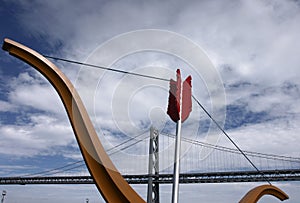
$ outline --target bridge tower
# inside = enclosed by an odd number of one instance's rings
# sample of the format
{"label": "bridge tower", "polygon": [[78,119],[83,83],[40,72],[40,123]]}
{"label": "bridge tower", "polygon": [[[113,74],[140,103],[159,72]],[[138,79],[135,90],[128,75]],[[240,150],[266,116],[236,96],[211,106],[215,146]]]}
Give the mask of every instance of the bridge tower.
{"label": "bridge tower", "polygon": [[[158,130],[151,126],[150,131],[150,135],[149,152],[149,156],[148,175],[149,175],[148,184],[147,203],[159,203],[159,183],[157,182],[159,178],[159,134]],[[152,182],[155,181],[156,179],[156,182]]]}

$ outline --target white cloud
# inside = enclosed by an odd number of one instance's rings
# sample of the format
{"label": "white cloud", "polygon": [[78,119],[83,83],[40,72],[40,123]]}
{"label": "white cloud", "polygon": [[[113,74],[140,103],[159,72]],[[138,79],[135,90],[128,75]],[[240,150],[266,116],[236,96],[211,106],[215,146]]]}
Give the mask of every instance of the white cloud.
{"label": "white cloud", "polygon": [[45,82],[45,79],[35,72],[32,73],[35,75],[30,75],[26,72],[20,74],[15,78],[13,80],[10,84],[10,91],[8,97],[9,101],[13,104],[22,108],[22,107],[27,106],[34,109],[47,112],[52,113],[59,115],[64,114],[63,106],[59,99],[59,98],[53,87],[50,86],[50,84]]}
{"label": "white cloud", "polygon": [[60,152],[52,151],[57,147],[66,146],[72,144],[74,141],[74,137],[70,127],[67,126],[65,122],[61,123],[61,121],[55,118],[44,115],[34,115],[29,116],[30,122],[24,123],[21,125],[4,125],[0,126],[0,130],[2,137],[0,145],[1,145],[0,153],[3,154],[15,156],[24,156],[28,157],[36,155],[47,154],[49,155],[58,153]]}
{"label": "white cloud", "polygon": [[14,104],[13,106],[10,102],[4,101],[0,101],[0,111],[4,112],[13,111],[15,109]]}
{"label": "white cloud", "polygon": [[[299,128],[297,127],[299,122],[299,117],[295,117],[295,119],[289,119],[283,118],[256,124],[241,127],[237,129],[229,130],[228,133],[232,138],[243,150],[273,154],[289,156],[299,157],[300,155],[298,151],[299,147],[299,142],[296,141],[299,139]],[[223,135],[220,145],[227,146],[233,146]],[[289,147],[282,147],[287,146]]]}

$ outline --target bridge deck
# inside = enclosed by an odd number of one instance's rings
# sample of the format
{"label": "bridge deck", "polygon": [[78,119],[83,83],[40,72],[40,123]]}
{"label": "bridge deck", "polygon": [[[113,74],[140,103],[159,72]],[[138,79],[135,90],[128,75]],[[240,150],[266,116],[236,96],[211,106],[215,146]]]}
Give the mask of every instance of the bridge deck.
{"label": "bridge deck", "polygon": [[[241,182],[262,182],[266,181],[266,177],[270,181],[300,181],[300,169],[295,170],[269,170],[261,171],[262,173],[258,173],[257,171],[238,171],[234,172],[200,173],[192,173],[180,174],[180,183],[218,183]],[[0,177],[0,185],[15,185],[38,184],[95,184],[91,176],[52,176],[50,177]],[[147,184],[148,182],[149,175],[124,175],[123,177],[131,184]],[[172,184],[173,174],[160,174],[158,177],[154,176],[153,182],[157,182],[161,184]],[[263,172],[264,176],[261,175]]]}

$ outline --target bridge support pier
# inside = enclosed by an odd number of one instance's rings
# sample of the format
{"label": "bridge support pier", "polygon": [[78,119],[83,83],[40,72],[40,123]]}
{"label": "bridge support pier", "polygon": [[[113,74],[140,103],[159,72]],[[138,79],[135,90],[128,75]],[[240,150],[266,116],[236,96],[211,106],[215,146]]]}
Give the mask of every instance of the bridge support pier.
{"label": "bridge support pier", "polygon": [[158,180],[159,178],[159,134],[158,130],[151,126],[150,131],[150,135],[149,152],[149,156],[148,175],[149,175],[148,184],[147,203],[159,203],[159,183],[157,182],[153,183],[153,180]]}

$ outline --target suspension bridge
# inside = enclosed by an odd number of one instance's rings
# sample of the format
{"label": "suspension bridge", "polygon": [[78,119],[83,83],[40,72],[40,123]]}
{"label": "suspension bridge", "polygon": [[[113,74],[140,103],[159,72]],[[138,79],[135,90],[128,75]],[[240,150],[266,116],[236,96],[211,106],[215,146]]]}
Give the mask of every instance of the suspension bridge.
{"label": "suspension bridge", "polygon": [[[271,154],[247,151],[244,152],[260,170],[256,171],[252,167],[237,149],[216,145],[206,143],[202,141],[184,136],[182,140],[182,145],[186,151],[181,158],[181,172],[179,180],[181,184],[200,183],[215,183],[238,182],[263,182],[267,180],[276,182],[281,181],[300,181],[300,157],[293,157]],[[159,175],[151,174],[148,173],[148,157],[147,152],[149,145],[149,133],[146,132],[134,137],[127,139],[113,147],[107,150],[116,165],[127,182],[131,184],[148,184],[149,177],[153,179],[153,183],[164,184],[171,184],[173,176],[171,162],[173,161],[172,146],[175,136],[167,133],[160,133],[159,140],[161,144],[162,153],[159,159],[160,168]],[[83,160],[67,164],[63,166],[35,173],[12,177],[0,177],[0,185],[10,185],[15,184],[19,185],[36,184],[93,184],[94,182],[91,176],[87,175],[75,176],[73,174],[85,170],[85,165]],[[125,161],[120,161],[123,157],[124,151],[129,153],[138,149],[147,149],[140,153],[145,154],[141,156],[131,155],[139,158]]]}

